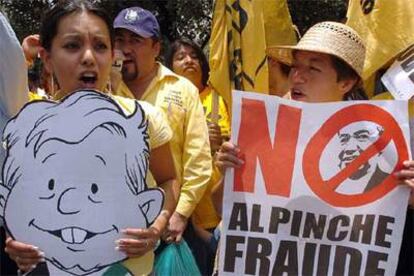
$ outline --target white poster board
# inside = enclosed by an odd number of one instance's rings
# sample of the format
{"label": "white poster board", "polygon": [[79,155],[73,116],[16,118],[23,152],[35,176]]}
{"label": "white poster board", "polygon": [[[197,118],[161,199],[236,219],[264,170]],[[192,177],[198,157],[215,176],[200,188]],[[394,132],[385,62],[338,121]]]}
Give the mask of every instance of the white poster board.
{"label": "white poster board", "polygon": [[145,181],[149,159],[149,144],[147,130],[148,124],[143,110],[138,103],[134,114],[126,115],[121,107],[110,97],[94,91],[79,91],[58,102],[36,101],[28,104],[7,124],[4,135],[7,153],[0,188],[0,217],[4,217],[6,229],[12,237],[18,241],[34,245],[44,252],[50,275],[77,275],[102,274],[108,269],[127,259],[126,254],[116,250],[116,240],[127,237],[121,231],[128,228],[147,228],[160,212],[164,197],[160,189],[148,189]]}
{"label": "white poster board", "polygon": [[244,165],[239,169],[227,171],[225,178],[222,229],[220,251],[220,271],[222,275],[376,275],[395,275],[409,194],[409,188],[398,185],[392,173],[399,169],[403,161],[410,158],[407,102],[401,101],[347,102],[319,104],[307,104],[259,94],[234,91],[233,96],[232,141],[240,147]]}

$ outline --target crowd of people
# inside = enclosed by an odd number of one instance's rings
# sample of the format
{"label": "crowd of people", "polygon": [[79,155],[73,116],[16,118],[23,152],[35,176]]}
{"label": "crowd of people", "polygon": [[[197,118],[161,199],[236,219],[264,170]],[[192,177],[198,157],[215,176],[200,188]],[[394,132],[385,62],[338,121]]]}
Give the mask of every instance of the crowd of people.
{"label": "crowd of people", "polygon": [[[120,105],[128,115],[134,113],[137,102],[142,107],[149,122],[150,155],[147,182],[148,187],[158,186],[164,190],[165,198],[163,209],[148,229],[127,228],[124,233],[129,237],[118,240],[115,247],[130,258],[122,263],[126,271],[133,275],[156,274],[153,264],[168,246],[187,242],[201,275],[211,275],[217,272],[217,262],[223,191],[223,176],[228,168],[240,168],[244,163],[241,151],[230,139],[230,116],[223,98],[208,85],[209,67],[207,59],[201,48],[193,42],[183,38],[173,42],[167,52],[163,63],[158,61],[161,50],[161,37],[160,28],[156,18],[151,12],[139,7],[132,7],[122,10],[112,22],[106,12],[88,0],[60,1],[45,14],[39,33],[25,39],[21,49],[6,19],[0,14],[1,57],[0,80],[2,115],[0,129],[26,102],[44,99],[58,102],[75,92],[84,89],[92,89],[108,95]],[[365,56],[365,44],[354,30],[344,24],[332,22],[323,22],[313,25],[295,46],[277,45],[267,48],[269,71],[269,93],[298,101],[315,103],[369,99],[362,88],[362,73]],[[1,266],[2,274],[21,272],[36,275],[53,274],[53,269],[45,265],[45,254],[35,245],[30,245],[14,239],[3,232],[2,245],[10,258],[17,266],[14,272],[10,262],[7,268]],[[399,267],[399,273],[414,273],[411,262],[403,257],[412,252],[411,233],[407,230],[404,237]],[[414,188],[414,161],[406,160],[403,169],[395,174],[401,184]],[[27,68],[39,56],[43,64],[41,82],[29,87]],[[46,93],[42,95],[36,92],[39,85]],[[4,61],[5,57],[14,58],[13,62]]]}

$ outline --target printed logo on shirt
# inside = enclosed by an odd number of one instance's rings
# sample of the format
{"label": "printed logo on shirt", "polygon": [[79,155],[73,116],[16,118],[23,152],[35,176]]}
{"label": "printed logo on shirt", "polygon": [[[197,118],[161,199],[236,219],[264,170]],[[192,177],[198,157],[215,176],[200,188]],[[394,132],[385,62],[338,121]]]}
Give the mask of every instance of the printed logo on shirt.
{"label": "printed logo on shirt", "polygon": [[182,108],[183,108],[183,103],[181,93],[181,91],[170,90],[168,94],[164,97],[164,103],[169,104],[174,104]]}

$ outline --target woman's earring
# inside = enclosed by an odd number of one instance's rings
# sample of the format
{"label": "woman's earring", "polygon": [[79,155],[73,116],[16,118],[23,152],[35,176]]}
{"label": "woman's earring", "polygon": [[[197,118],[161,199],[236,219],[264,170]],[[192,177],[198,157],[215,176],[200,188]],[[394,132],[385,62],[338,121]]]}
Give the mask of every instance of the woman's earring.
{"label": "woman's earring", "polygon": [[53,72],[51,72],[50,77],[50,85],[49,98],[51,99],[55,99],[56,94],[55,87],[55,78]]}

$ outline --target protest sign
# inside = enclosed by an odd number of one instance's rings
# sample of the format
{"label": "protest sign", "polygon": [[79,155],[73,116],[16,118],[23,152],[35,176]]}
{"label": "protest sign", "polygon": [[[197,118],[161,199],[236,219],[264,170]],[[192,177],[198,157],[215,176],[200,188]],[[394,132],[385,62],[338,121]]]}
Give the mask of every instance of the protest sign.
{"label": "protest sign", "polygon": [[4,136],[7,154],[0,186],[0,218],[4,218],[6,229],[15,240],[36,246],[45,253],[45,258],[49,275],[102,275],[108,270],[114,269],[128,275],[128,269],[120,263],[128,259],[126,254],[116,249],[115,240],[127,237],[121,230],[129,228],[148,228],[162,209],[164,195],[159,189],[149,189],[145,181],[149,162],[148,122],[140,105],[137,102],[135,113],[126,116],[121,107],[110,97],[94,91],[88,90],[73,93],[58,103],[50,101],[36,101],[28,104],[6,125]]}
{"label": "protest sign", "polygon": [[390,92],[394,97],[396,99],[407,100],[411,98],[414,94],[414,44],[400,55],[392,65],[382,77],[381,79],[384,84]]}
{"label": "protest sign", "polygon": [[223,275],[283,275],[331,275],[335,274],[368,275],[395,274],[401,241],[409,192],[409,188],[399,185],[392,174],[401,168],[403,161],[410,159],[407,103],[403,101],[348,102],[312,104],[290,101],[276,97],[236,91],[233,95],[232,141],[240,147],[244,164],[240,169],[228,170],[225,177],[220,258],[220,270]]}

